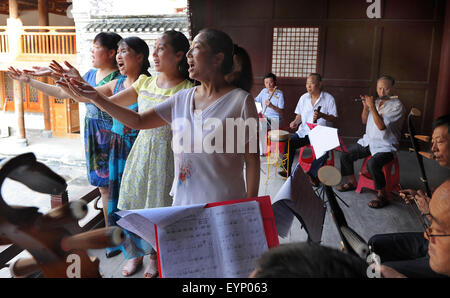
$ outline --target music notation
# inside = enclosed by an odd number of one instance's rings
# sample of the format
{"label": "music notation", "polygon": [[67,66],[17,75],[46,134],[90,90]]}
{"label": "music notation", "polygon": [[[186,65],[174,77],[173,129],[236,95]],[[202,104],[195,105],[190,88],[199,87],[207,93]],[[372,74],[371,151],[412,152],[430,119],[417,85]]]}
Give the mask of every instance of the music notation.
{"label": "music notation", "polygon": [[162,271],[165,277],[193,278],[198,277],[230,277],[234,278],[241,277],[247,277],[254,270],[255,262],[268,248],[259,206],[256,201],[218,206],[211,208],[207,208],[199,215],[189,216],[177,222],[162,228],[158,228],[159,251]]}

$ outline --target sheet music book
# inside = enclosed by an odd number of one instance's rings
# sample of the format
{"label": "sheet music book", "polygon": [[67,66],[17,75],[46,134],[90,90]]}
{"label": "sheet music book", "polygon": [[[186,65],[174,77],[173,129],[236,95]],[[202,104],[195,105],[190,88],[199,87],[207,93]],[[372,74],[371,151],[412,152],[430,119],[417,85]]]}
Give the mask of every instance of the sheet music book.
{"label": "sheet music book", "polygon": [[248,277],[255,268],[255,261],[270,248],[278,245],[278,238],[272,209],[269,197],[254,198],[222,202],[210,204],[170,207],[118,212],[122,217],[118,222],[119,225],[143,238],[155,247],[158,253],[159,271],[161,277],[192,278],[237,278]]}

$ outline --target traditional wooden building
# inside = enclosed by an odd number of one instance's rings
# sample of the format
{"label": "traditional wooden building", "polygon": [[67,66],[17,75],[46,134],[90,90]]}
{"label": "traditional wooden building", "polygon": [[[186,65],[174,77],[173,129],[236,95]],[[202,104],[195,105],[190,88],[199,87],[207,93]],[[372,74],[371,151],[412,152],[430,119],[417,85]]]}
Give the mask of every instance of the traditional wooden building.
{"label": "traditional wooden building", "polygon": [[362,105],[353,101],[361,94],[375,94],[376,78],[382,74],[391,74],[396,80],[396,91],[408,111],[414,106],[424,113],[416,127],[422,131],[430,133],[431,120],[450,111],[450,1],[442,0],[319,0],[315,1],[301,0],[229,0],[225,1],[203,0],[189,0],[189,10],[193,36],[203,27],[215,27],[228,33],[238,45],[245,47],[251,56],[255,83],[252,94],[256,96],[263,86],[263,75],[271,71],[278,76],[278,86],[285,94],[286,104],[284,113],[285,127],[294,117],[294,110],[300,96],[305,92],[306,75],[310,72],[317,72],[322,75],[325,89],[335,97],[340,118],[337,125],[343,138],[354,140],[362,135],[364,128],[360,120]]}
{"label": "traditional wooden building", "polygon": [[[70,99],[57,99],[49,97],[29,86],[10,79],[5,72],[10,65],[22,69],[30,69],[34,66],[47,66],[52,59],[60,61],[66,60],[76,65],[76,56],[77,50],[75,28],[73,20],[67,17],[67,9],[71,4],[64,0],[34,1],[26,1],[11,0],[0,2],[0,13],[6,26],[0,26],[0,96],[2,133],[10,127],[17,128],[17,133],[20,138],[25,139],[25,127],[43,129],[47,135],[62,136],[79,136],[80,127],[79,122],[78,104]],[[50,15],[53,22],[65,25],[61,26],[50,26]],[[24,124],[27,118],[27,125]]]}

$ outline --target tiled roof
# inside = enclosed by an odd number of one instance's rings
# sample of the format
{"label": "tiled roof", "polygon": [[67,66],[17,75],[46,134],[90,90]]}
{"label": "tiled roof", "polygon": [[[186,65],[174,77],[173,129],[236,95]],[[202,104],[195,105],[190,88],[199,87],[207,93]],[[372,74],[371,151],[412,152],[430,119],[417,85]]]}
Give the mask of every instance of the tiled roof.
{"label": "tiled roof", "polygon": [[87,25],[85,29],[88,32],[156,32],[163,32],[169,30],[175,30],[185,32],[189,30],[188,17],[151,17],[122,18],[114,19],[116,18],[100,19],[96,20]]}

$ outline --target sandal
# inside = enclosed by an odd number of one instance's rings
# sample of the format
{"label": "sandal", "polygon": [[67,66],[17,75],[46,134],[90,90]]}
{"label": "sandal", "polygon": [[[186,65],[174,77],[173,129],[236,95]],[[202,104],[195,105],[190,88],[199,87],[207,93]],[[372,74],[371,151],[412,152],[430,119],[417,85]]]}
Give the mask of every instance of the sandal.
{"label": "sandal", "polygon": [[351,183],[346,183],[344,184],[343,184],[337,187],[337,190],[341,192],[344,192],[356,190],[356,186]]}
{"label": "sandal", "polygon": [[156,255],[150,255],[149,262],[146,267],[145,270],[144,274],[144,278],[156,278],[158,275],[158,263]]}
{"label": "sandal", "polygon": [[125,265],[122,269],[122,275],[127,277],[132,275],[136,273],[140,268],[143,264],[143,257],[136,257],[138,258],[129,259]]}
{"label": "sandal", "polygon": [[387,205],[388,204],[388,200],[383,196],[378,196],[367,204],[371,208],[378,209],[383,207]]}

